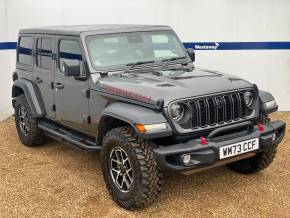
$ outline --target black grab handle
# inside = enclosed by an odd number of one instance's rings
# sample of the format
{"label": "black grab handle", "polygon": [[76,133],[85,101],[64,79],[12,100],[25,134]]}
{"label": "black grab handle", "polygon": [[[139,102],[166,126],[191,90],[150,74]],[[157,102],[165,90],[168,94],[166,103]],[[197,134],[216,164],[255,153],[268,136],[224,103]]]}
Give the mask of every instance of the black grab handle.
{"label": "black grab handle", "polygon": [[208,134],[207,139],[210,139],[219,134],[223,132],[226,132],[232,130],[239,129],[247,127],[253,126],[253,124],[251,122],[247,121],[244,122],[235,124],[228,126],[221,127],[217,129],[214,130]]}

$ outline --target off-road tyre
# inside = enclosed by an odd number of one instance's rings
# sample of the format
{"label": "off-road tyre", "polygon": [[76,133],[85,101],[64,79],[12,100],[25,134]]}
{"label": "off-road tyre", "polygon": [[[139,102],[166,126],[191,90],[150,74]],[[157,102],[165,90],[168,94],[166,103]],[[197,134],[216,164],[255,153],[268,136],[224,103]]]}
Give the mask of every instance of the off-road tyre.
{"label": "off-road tyre", "polygon": [[[45,136],[42,130],[38,128],[38,123],[37,119],[33,118],[30,106],[25,95],[21,94],[16,98],[14,110],[15,110],[15,118],[16,128],[20,139],[23,144],[29,147],[39,146],[39,145],[43,144],[45,137]],[[20,124],[20,116],[19,111],[22,107],[26,113],[27,116],[28,130],[26,135],[21,129]]]}
{"label": "off-road tyre", "polygon": [[265,150],[256,154],[255,156],[245,159],[235,162],[228,164],[228,167],[233,170],[240,173],[245,174],[253,174],[265,169],[266,168],[272,163],[275,157],[277,150],[277,146],[273,146],[272,148],[268,149]]}
{"label": "off-road tyre", "polygon": [[[107,188],[113,199],[118,205],[128,210],[134,210],[143,208],[150,205],[159,197],[161,190],[163,176],[154,159],[153,152],[154,144],[138,137],[134,130],[130,127],[119,127],[108,132],[104,138],[101,153],[101,160],[103,175]],[[127,154],[133,169],[133,176],[134,180],[130,189],[127,193],[123,193],[117,186],[114,181],[110,172],[111,154],[116,148],[122,148]]]}

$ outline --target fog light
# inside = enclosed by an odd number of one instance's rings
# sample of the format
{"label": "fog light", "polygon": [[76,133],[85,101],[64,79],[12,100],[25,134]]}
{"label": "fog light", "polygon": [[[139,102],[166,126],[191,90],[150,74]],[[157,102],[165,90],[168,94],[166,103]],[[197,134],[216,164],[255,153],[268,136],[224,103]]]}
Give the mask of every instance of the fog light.
{"label": "fog light", "polygon": [[272,138],[273,143],[275,141],[277,136],[276,133],[273,133]]}
{"label": "fog light", "polygon": [[189,164],[191,160],[191,155],[189,154],[184,154],[184,156],[183,154],[181,158],[183,163],[185,164]]}

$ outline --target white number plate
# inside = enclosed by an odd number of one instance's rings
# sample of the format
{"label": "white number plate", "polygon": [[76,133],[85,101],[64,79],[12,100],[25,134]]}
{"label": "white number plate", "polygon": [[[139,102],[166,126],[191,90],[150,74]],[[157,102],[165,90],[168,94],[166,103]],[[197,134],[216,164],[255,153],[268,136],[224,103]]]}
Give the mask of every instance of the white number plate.
{"label": "white number plate", "polygon": [[219,152],[220,154],[220,159],[222,159],[234,156],[248,152],[259,149],[259,139],[257,138],[249,140],[233,144],[224,146],[220,148]]}

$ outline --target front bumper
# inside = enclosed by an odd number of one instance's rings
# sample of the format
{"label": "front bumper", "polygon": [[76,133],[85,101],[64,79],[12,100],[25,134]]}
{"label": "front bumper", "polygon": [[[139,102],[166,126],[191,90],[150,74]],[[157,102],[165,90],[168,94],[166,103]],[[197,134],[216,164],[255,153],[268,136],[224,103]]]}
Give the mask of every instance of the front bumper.
{"label": "front bumper", "polygon": [[[241,123],[240,125],[231,125],[224,128],[217,129],[216,132],[207,136],[207,144],[203,145],[200,139],[195,139],[182,143],[166,146],[161,146],[153,150],[157,164],[162,170],[180,172],[194,171],[194,170],[198,171],[215,166],[232,162],[252,156],[259,152],[277,145],[281,142],[285,134],[286,123],[282,121],[278,120],[263,126],[263,130],[257,126],[253,126],[250,122]],[[224,159],[221,160],[219,156],[219,148],[228,145],[252,139],[257,138],[259,139],[259,149],[236,156]],[[191,154],[191,162],[188,164],[183,164],[180,157],[184,154]],[[231,130],[236,130],[242,127],[247,127],[240,131],[235,131],[235,133],[227,134],[222,136],[214,137],[222,133]],[[273,142],[273,134],[276,133],[276,138]]]}

